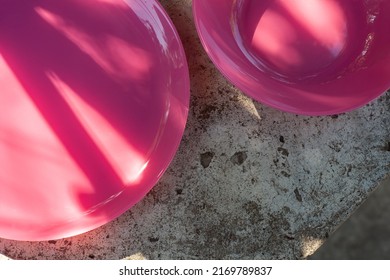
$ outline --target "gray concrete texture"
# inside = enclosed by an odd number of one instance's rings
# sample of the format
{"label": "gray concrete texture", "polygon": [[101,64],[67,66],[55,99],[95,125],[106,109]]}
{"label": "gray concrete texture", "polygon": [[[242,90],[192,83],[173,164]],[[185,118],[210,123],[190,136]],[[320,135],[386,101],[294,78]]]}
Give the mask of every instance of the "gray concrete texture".
{"label": "gray concrete texture", "polygon": [[278,111],[251,100],[227,81],[209,60],[199,41],[192,17],[191,0],[161,0],[176,26],[186,50],[190,70],[191,86],[190,111],[186,130],[179,149],[171,165],[160,181],[142,201],[117,219],[95,230],[75,237],[44,242],[22,242],[0,239],[0,252],[14,259],[181,259],[304,259],[313,253],[342,222],[363,202],[390,170],[390,93],[386,93],[376,100],[358,110],[337,116],[315,117],[299,116]]}

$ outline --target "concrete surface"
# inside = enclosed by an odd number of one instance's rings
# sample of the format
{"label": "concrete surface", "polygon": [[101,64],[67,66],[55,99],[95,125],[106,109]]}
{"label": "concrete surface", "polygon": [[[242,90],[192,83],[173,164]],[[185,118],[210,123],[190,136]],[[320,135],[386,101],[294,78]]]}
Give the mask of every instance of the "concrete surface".
{"label": "concrete surface", "polygon": [[[390,176],[380,184],[380,185],[357,210],[353,213],[351,217],[338,228],[313,255],[309,256],[308,259],[313,260],[386,260],[390,259]],[[142,254],[136,254],[125,258],[131,260],[143,259]],[[0,254],[0,260],[11,260],[6,256]]]}
{"label": "concrete surface", "polygon": [[124,258],[167,259],[305,259],[315,251],[324,241],[367,197],[390,170],[390,92],[362,108],[346,114],[324,117],[312,117],[298,116],[271,109],[251,100],[224,79],[212,64],[200,45],[192,18],[191,0],[161,0],[177,27],[187,53],[191,78],[191,105],[187,128],[178,153],[162,179],[142,201],[117,219],[93,231],[75,237],[45,242],[22,242],[0,239],[0,253],[15,259],[120,259]]}
{"label": "concrete surface", "polygon": [[320,260],[390,260],[390,176],[378,188],[349,219],[336,230],[318,251],[317,250],[309,259]]}

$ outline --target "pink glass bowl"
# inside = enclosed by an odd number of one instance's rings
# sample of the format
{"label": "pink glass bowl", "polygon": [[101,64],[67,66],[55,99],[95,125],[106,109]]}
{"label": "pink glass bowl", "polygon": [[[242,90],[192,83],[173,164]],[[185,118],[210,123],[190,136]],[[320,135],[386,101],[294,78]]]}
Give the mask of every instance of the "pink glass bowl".
{"label": "pink glass bowl", "polygon": [[204,47],[209,56],[222,73],[237,87],[255,100],[284,111],[307,115],[325,115],[341,113],[357,108],[376,98],[390,87],[390,1],[386,0],[265,0],[261,1],[249,0],[193,0],[193,11],[197,29]]}
{"label": "pink glass bowl", "polygon": [[159,180],[175,155],[186,124],[189,100],[189,77],[186,59],[181,43],[173,25],[157,0],[72,0],[54,1],[50,0],[16,1],[1,1],[0,20],[0,237],[19,240],[45,240],[62,238],[82,233],[104,224],[118,216],[138,202]]}

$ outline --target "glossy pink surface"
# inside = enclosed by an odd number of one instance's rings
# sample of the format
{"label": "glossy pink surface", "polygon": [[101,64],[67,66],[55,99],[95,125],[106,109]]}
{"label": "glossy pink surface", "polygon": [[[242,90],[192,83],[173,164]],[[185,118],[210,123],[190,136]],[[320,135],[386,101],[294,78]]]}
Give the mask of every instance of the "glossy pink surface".
{"label": "glossy pink surface", "polygon": [[281,110],[306,115],[323,115],[340,113],[357,108],[376,98],[390,87],[390,0],[353,0],[349,1],[335,0],[266,0],[262,1],[240,0],[193,0],[193,10],[197,29],[206,52],[224,75],[241,90],[258,101]]}
{"label": "glossy pink surface", "polygon": [[173,25],[158,2],[153,0],[66,0],[62,1],[40,0],[21,1],[1,0],[0,20],[0,237],[21,240],[44,240],[61,238],[82,233],[95,228],[117,217],[141,199],[160,178],[172,159],[178,147],[187,119],[189,96],[189,82],[188,69],[183,48]]}

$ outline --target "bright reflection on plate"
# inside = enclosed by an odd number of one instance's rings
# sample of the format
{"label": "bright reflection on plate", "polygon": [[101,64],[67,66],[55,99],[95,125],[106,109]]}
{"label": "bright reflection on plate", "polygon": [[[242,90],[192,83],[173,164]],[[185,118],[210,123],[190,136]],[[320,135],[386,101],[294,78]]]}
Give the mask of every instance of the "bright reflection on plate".
{"label": "bright reflection on plate", "polygon": [[308,115],[320,115],[335,114],[358,108],[377,97],[390,87],[390,21],[387,15],[390,11],[390,2],[383,0],[359,0],[353,1],[331,0],[267,0],[263,1],[241,0],[193,0],[193,10],[197,29],[206,51],[215,64],[230,81],[251,97],[267,105],[289,112]]}
{"label": "bright reflection on plate", "polygon": [[95,228],[117,217],[141,199],[158,181],[170,163],[179,145],[187,119],[189,96],[189,84],[188,69],[183,49],[173,25],[158,2],[153,0],[73,0],[59,1],[37,0],[33,1],[5,1],[0,11],[0,103],[2,107],[0,114],[0,237],[21,240],[44,240],[60,238],[82,233]]}

